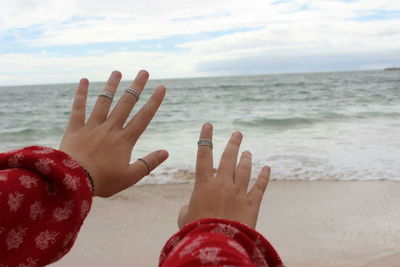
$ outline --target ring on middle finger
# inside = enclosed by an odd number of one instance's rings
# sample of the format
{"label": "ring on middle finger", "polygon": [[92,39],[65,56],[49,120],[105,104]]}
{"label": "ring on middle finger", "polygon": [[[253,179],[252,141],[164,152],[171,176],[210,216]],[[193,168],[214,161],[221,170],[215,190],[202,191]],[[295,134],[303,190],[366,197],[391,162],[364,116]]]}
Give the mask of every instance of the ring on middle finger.
{"label": "ring on middle finger", "polygon": [[124,91],[127,93],[129,93],[133,95],[136,99],[137,102],[139,99],[139,94],[135,89],[131,88],[128,88]]}
{"label": "ring on middle finger", "polygon": [[111,100],[113,100],[114,95],[112,95],[114,94],[106,90],[103,90],[102,93],[99,94],[99,96],[103,96]]}

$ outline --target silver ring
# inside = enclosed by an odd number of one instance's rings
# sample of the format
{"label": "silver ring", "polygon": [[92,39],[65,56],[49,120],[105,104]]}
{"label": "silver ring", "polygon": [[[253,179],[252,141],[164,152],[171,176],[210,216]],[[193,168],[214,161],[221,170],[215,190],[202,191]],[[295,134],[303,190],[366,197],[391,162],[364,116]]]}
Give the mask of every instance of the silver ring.
{"label": "silver ring", "polygon": [[205,139],[200,139],[197,143],[198,147],[203,146],[207,146],[211,148],[212,150],[213,148],[213,144],[211,140]]}
{"label": "silver ring", "polygon": [[144,159],[143,158],[139,158],[136,160],[143,162],[146,166],[148,171],[147,175],[149,175],[151,171],[149,163]]}
{"label": "silver ring", "polygon": [[127,93],[129,93],[133,95],[136,99],[136,101],[139,101],[139,93],[134,89],[132,88],[128,88],[124,91]]}
{"label": "silver ring", "polygon": [[103,96],[109,98],[111,100],[113,100],[114,95],[110,92],[106,90],[103,90],[102,93],[99,94],[99,96]]}

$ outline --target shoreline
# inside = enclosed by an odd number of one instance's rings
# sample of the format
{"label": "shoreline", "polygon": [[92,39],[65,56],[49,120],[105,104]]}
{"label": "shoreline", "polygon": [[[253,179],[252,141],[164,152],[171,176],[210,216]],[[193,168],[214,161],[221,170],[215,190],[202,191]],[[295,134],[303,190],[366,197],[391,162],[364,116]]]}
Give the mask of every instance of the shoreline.
{"label": "shoreline", "polygon": [[[271,181],[268,186],[260,212],[257,228],[274,246],[287,266],[397,266],[400,261],[400,210],[400,183],[395,181]],[[192,190],[192,184],[146,185],[131,188],[108,199],[95,198],[91,211],[83,226],[76,242],[69,254],[51,266],[108,266],[113,264],[117,266],[157,266],[159,253],[166,240],[178,230],[176,223],[179,208],[188,201]]]}

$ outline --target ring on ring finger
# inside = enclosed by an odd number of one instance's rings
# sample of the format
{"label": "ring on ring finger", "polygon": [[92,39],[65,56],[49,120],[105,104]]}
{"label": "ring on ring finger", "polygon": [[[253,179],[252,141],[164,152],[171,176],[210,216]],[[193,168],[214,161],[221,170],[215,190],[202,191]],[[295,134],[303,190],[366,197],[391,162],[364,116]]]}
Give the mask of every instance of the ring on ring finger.
{"label": "ring on ring finger", "polygon": [[135,89],[131,88],[127,88],[125,91],[125,93],[128,93],[133,95],[136,99],[136,101],[139,101],[139,96],[140,98],[139,94]]}

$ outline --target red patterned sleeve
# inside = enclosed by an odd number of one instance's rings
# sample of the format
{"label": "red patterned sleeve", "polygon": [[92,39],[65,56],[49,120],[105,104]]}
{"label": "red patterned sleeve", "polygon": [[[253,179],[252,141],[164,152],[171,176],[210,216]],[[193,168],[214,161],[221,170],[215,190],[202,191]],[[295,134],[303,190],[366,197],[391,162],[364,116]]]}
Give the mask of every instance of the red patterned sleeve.
{"label": "red patterned sleeve", "polygon": [[280,267],[284,266],[278,254],[272,246],[261,234],[241,223],[222,219],[207,218],[199,220],[188,225],[183,228],[169,239],[161,252],[159,266],[166,267],[201,266],[257,266]]}
{"label": "red patterned sleeve", "polygon": [[92,201],[92,190],[87,172],[75,161],[63,152],[50,148],[35,146],[30,146],[22,149],[0,154],[0,266],[43,266],[58,260],[70,250],[81,226],[90,209]]}

